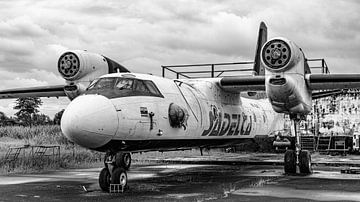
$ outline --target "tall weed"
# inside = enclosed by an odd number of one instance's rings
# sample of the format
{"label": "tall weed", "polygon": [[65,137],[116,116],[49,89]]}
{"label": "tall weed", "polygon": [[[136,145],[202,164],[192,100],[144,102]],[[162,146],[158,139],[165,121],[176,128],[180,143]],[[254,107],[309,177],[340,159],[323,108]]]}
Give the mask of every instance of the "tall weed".
{"label": "tall weed", "polygon": [[48,144],[53,145],[67,145],[72,144],[62,133],[59,125],[42,125],[40,126],[34,126],[30,127],[20,126],[12,126],[0,127],[0,137],[9,137],[14,139],[25,140],[30,143],[38,145]]}
{"label": "tall weed", "polygon": [[[86,149],[74,144],[70,141],[62,134],[60,126],[56,125],[44,125],[42,126],[34,126],[30,127],[20,126],[12,126],[0,127],[0,138],[7,140],[11,139],[20,140],[32,146],[43,146],[56,145],[60,146],[60,157],[56,158],[45,156],[42,157],[31,155],[30,149],[25,149],[20,155],[18,159],[14,162],[5,162],[5,151],[3,151],[3,155],[0,156],[0,173],[15,172],[32,172],[41,171],[45,169],[82,167],[90,167],[98,164],[101,160],[101,153]],[[6,144],[6,140],[5,142],[1,144]]]}

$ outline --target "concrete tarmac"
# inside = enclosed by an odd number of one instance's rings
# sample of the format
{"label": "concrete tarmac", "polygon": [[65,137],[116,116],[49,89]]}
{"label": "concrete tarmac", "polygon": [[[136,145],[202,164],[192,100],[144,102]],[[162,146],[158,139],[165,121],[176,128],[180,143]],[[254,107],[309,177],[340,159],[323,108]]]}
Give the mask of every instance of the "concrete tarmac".
{"label": "concrete tarmac", "polygon": [[39,174],[16,174],[0,176],[0,201],[129,201],[246,201],[360,201],[360,174],[341,174],[341,167],[316,166],[313,174],[308,176],[296,175],[292,176],[284,175],[282,166],[278,165],[217,165],[195,164],[174,164],[158,163],[140,164],[134,163],[128,173],[129,181],[129,189],[124,193],[109,194],[101,191],[98,184],[98,176],[101,168],[89,169],[72,169],[47,172]]}

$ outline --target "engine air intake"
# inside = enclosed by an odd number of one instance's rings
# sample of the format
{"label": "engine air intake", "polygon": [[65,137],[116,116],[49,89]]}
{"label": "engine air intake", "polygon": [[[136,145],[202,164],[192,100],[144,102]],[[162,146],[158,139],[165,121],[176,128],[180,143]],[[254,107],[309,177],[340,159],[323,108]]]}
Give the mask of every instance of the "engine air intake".
{"label": "engine air intake", "polygon": [[77,55],[71,52],[67,52],[63,54],[62,54],[58,61],[58,70],[59,72],[65,79],[68,78],[74,77],[79,71],[80,69],[80,63],[79,59]]}
{"label": "engine air intake", "polygon": [[265,65],[272,69],[277,70],[283,68],[289,61],[291,57],[291,51],[290,46],[284,41],[279,39],[275,39],[266,43],[263,48],[262,53],[262,58]]}
{"label": "engine air intake", "polygon": [[284,78],[271,78],[269,81],[270,84],[275,85],[282,85],[286,84],[286,79]]}

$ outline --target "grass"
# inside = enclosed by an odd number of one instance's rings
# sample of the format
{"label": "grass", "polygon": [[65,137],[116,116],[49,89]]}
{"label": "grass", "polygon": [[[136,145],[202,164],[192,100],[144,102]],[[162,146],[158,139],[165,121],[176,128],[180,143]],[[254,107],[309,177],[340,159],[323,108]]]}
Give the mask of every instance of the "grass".
{"label": "grass", "polygon": [[[99,152],[89,150],[73,144],[61,132],[60,126],[56,125],[45,125],[43,126],[35,126],[31,127],[17,126],[0,127],[0,174],[13,173],[24,173],[43,172],[44,170],[48,170],[66,168],[79,168],[102,167],[104,154]],[[6,153],[10,147],[20,147],[26,145],[44,145],[42,146],[56,145],[60,146],[60,158],[56,159],[44,157],[42,158],[30,155],[30,149],[25,150],[25,153],[21,153],[17,161],[10,163],[5,162],[5,157]],[[148,159],[161,158],[159,159],[175,157],[190,157],[195,155],[199,155],[199,151],[192,150],[190,151],[177,151],[160,153],[160,152],[136,153],[132,155],[134,164],[139,164],[148,163]],[[204,152],[205,155],[210,153]]]}
{"label": "grass", "polygon": [[17,140],[22,140],[26,143],[35,144],[39,145],[42,144],[50,144],[63,145],[67,146],[72,143],[65,138],[61,131],[60,126],[56,125],[45,125],[43,126],[35,126],[31,127],[19,126],[12,126],[0,127],[0,138],[7,137],[7,138],[11,138]]}
{"label": "grass", "polygon": [[[99,167],[103,166],[103,153],[92,151],[73,144],[61,132],[60,126],[56,125],[46,125],[42,126],[35,126],[31,127],[17,126],[0,127],[0,174],[12,172],[22,173],[39,172],[50,169],[69,168],[78,168]],[[44,145],[42,146],[56,145],[60,146],[60,158],[52,159],[44,157],[42,158],[30,155],[29,148],[24,154],[20,154],[18,160],[13,163],[5,163],[5,155],[10,147],[17,147],[25,145]],[[187,150],[185,151],[159,152],[135,153],[132,155],[133,163],[140,164],[149,163],[149,159],[165,159],[181,157],[184,158],[189,157],[200,156],[200,150]],[[204,156],[213,159],[221,159],[224,154],[221,150],[214,150],[208,151],[204,150]],[[256,148],[251,143],[240,150],[245,151],[249,151],[249,148]],[[259,151],[266,147],[262,145],[272,145],[267,143],[256,147],[260,148]]]}
{"label": "grass", "polygon": [[[0,127],[0,174],[12,172],[20,173],[39,172],[50,169],[69,168],[94,167],[94,166],[99,167],[101,160],[101,153],[92,151],[73,144],[61,132],[60,126],[56,125],[46,125],[42,126],[35,126],[31,127],[17,126]],[[47,156],[41,157],[35,155],[31,155],[30,149],[25,149],[20,154],[18,160],[14,162],[5,162],[5,157],[6,153],[10,147],[19,147],[26,145],[44,145],[42,146],[56,145],[60,146],[60,158],[46,157]]]}

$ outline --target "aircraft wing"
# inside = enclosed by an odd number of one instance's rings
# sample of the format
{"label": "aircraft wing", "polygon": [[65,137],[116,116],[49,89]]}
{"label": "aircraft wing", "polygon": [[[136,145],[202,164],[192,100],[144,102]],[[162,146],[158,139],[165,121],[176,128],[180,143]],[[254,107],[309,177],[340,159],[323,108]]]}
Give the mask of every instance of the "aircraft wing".
{"label": "aircraft wing", "polygon": [[52,85],[54,86],[50,86],[32,87],[20,88],[5,90],[0,91],[0,99],[23,98],[21,97],[55,97],[66,96],[65,92],[64,91],[64,86],[66,85]]}
{"label": "aircraft wing", "polygon": [[[311,98],[316,99],[333,95],[341,94],[347,91],[346,89],[360,89],[360,74],[307,74],[306,78],[309,89],[313,92]],[[221,87],[225,90],[233,92],[260,91],[265,91],[265,76],[256,76],[247,76],[229,77],[225,77],[221,79],[219,83]]]}
{"label": "aircraft wing", "polygon": [[344,94],[347,92],[347,89],[338,89],[334,90],[330,90],[322,91],[324,90],[313,92],[312,93],[312,99],[315,100],[313,99],[318,99],[330,96]]}
{"label": "aircraft wing", "polygon": [[265,76],[238,76],[236,77],[225,77],[220,80],[220,86],[224,89],[228,91],[235,91],[239,92],[248,91],[265,91]]}
{"label": "aircraft wing", "polygon": [[310,89],[313,90],[326,90],[341,89],[345,89],[360,88],[360,74],[309,74],[306,78]]}

